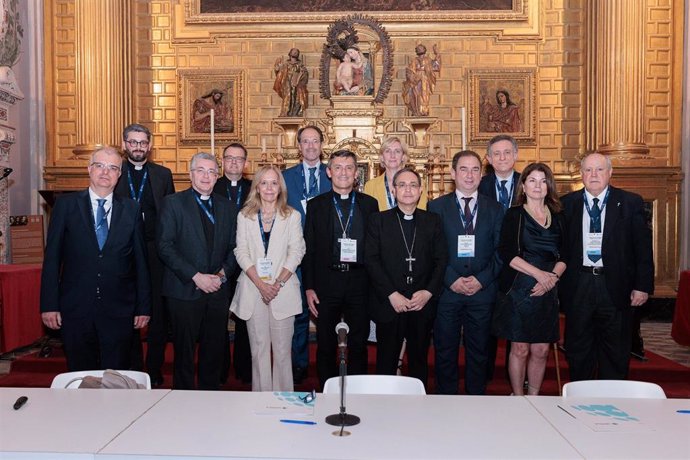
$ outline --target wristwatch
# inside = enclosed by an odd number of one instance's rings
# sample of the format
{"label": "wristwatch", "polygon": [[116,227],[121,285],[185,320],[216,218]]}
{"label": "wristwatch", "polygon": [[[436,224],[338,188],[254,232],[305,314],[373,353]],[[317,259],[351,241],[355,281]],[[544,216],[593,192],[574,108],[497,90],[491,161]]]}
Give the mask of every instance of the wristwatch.
{"label": "wristwatch", "polygon": [[279,284],[281,287],[281,288],[285,286],[286,282],[285,284],[285,281],[281,280],[279,280]]}

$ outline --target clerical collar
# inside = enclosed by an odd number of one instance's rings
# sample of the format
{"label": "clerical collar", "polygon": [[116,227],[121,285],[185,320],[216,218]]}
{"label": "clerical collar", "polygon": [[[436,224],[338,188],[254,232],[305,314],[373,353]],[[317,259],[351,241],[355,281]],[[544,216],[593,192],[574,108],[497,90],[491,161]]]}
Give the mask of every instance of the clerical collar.
{"label": "clerical collar", "polygon": [[238,182],[237,180],[231,180],[230,183],[231,181],[231,186],[233,187],[237,186]]}
{"label": "clerical collar", "polygon": [[128,160],[135,170],[139,171],[143,169],[146,164],[146,161],[145,161],[141,164],[136,164],[134,163],[130,160]]}
{"label": "clerical collar", "polygon": [[333,191],[334,194],[342,200],[347,200],[350,198],[350,194],[351,192],[347,194],[341,194],[337,192]]}
{"label": "clerical collar", "polygon": [[197,191],[193,189],[195,194],[203,201],[206,201],[210,199],[211,197],[211,195],[204,195]]}
{"label": "clerical collar", "polygon": [[410,221],[414,219],[414,215],[416,212],[416,207],[415,210],[412,214],[409,215],[407,214],[398,207],[396,207],[396,209],[399,215],[405,220]]}

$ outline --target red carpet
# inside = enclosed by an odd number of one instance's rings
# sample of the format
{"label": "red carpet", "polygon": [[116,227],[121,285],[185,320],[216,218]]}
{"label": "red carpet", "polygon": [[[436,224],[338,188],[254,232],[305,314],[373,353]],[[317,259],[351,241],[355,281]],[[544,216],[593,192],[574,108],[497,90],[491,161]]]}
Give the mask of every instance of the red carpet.
{"label": "red carpet", "polygon": [[[646,355],[649,360],[645,362],[631,360],[630,379],[654,382],[662,386],[668,397],[679,398],[690,398],[690,369],[647,350]],[[0,376],[0,387],[49,387],[55,374],[67,371],[62,349],[54,349],[52,356],[48,358],[40,358],[37,353],[27,355],[17,359],[12,364],[11,372],[5,376]],[[504,342],[500,341],[497,355],[495,375],[487,390],[488,395],[508,395],[511,391],[504,372],[505,352]],[[552,351],[547,367],[542,393],[546,395],[558,395],[555,364]],[[316,346],[310,343],[310,366],[308,378],[301,384],[294,388],[299,391],[307,391],[319,388],[314,362]],[[172,382],[172,346],[169,344],[164,368],[165,388],[169,388]],[[244,384],[232,376],[222,389],[229,390],[250,390],[250,385]],[[562,384],[568,382],[568,372],[564,354],[559,352]],[[434,392],[433,348],[429,354],[430,369],[429,394]],[[369,346],[370,372],[374,371],[375,347]],[[461,353],[460,360],[462,377],[463,358]],[[461,380],[461,393],[465,381]]]}

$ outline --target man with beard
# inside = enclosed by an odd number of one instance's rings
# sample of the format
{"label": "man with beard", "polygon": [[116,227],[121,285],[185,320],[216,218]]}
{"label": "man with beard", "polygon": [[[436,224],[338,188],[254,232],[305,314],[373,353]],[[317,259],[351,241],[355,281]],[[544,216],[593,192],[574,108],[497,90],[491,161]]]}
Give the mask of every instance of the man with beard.
{"label": "man with beard", "polygon": [[[157,253],[155,242],[157,218],[163,197],[175,192],[171,170],[149,160],[152,145],[151,140],[151,132],[145,126],[138,124],[130,124],[123,131],[122,148],[127,157],[122,166],[122,172],[114,192],[118,196],[133,199],[139,203],[144,225],[144,236],[147,248],[152,287],[151,321],[148,328],[147,343],[146,367],[154,387],[162,385],[163,379],[161,369],[164,359],[168,330],[168,322],[161,295],[162,266]],[[139,331],[135,330],[133,336],[131,367],[140,371],[143,366],[143,355]]]}
{"label": "man with beard", "polygon": [[[288,204],[300,212],[304,226],[307,207],[307,202],[317,196],[331,190],[331,182],[326,172],[326,166],[320,162],[322,152],[323,134],[317,126],[308,126],[299,129],[297,133],[298,148],[302,156],[302,162],[286,170],[283,175],[288,193]],[[292,346],[293,376],[295,383],[300,383],[307,375],[307,370],[309,362],[308,350],[309,328],[309,315],[302,277],[302,271],[298,268],[297,273],[302,285],[303,303],[303,312],[295,317],[295,322]]]}

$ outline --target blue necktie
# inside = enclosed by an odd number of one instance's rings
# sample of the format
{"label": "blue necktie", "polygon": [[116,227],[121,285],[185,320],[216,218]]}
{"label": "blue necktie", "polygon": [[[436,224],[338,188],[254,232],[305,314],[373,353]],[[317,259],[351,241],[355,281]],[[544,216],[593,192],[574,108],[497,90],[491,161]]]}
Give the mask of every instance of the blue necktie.
{"label": "blue necktie", "polygon": [[464,203],[465,201],[464,208],[464,218],[466,226],[466,234],[470,235],[474,234],[474,229],[472,217],[472,213],[470,209],[469,204],[473,197],[463,197]]}
{"label": "blue necktie", "polygon": [[316,195],[317,189],[317,182],[315,173],[316,171],[316,167],[310,167],[309,170],[309,178],[308,197],[311,198]]}
{"label": "blue necktie", "polygon": [[102,250],[104,246],[107,239],[108,233],[108,228],[107,215],[104,206],[106,199],[97,199],[98,206],[96,216],[96,235],[99,247]]}
{"label": "blue necktie", "polygon": [[508,193],[507,187],[506,186],[507,180],[501,180],[500,182],[499,197],[499,201],[503,206],[506,210],[509,207],[510,203],[510,199]]}
{"label": "blue necktie", "polygon": [[[598,205],[599,199],[597,198],[593,198],[593,205],[590,214],[590,233],[601,233],[601,210]],[[588,254],[588,258],[593,262],[597,262],[601,259],[601,255]]]}

